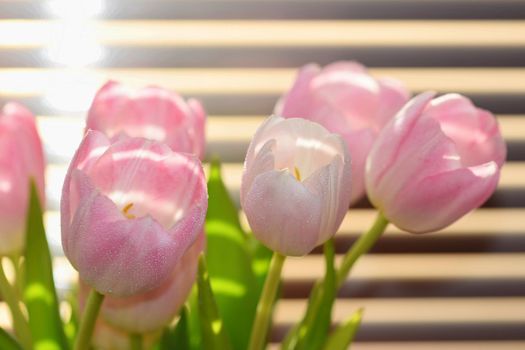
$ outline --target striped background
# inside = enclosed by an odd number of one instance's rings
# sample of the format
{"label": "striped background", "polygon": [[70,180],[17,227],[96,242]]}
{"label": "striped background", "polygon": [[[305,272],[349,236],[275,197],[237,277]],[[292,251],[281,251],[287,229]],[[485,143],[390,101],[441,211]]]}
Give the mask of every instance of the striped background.
{"label": "striped background", "polygon": [[[10,100],[21,101],[35,112],[48,156],[46,225],[56,258],[57,276],[63,288],[74,275],[61,254],[58,206],[62,179],[69,160],[82,135],[85,111],[96,88],[109,77],[134,85],[154,83],[200,99],[209,113],[207,155],[217,154],[227,163],[224,168],[226,183],[237,199],[244,154],[251,134],[271,111],[278,96],[290,86],[297,67],[310,61],[323,64],[342,59],[356,59],[371,67],[373,75],[389,75],[404,80],[414,93],[429,89],[441,92],[461,92],[497,115],[509,147],[508,163],[504,167],[501,183],[493,197],[480,209],[440,233],[413,237],[391,227],[371,253],[360,261],[349,283],[342,288],[335,309],[335,320],[343,320],[359,306],[365,306],[365,316],[355,350],[434,349],[525,349],[525,1],[513,0],[247,0],[178,1],[116,0],[104,5],[104,10],[96,15],[98,1],[68,7],[67,1],[0,1],[0,104]],[[283,299],[278,305],[272,339],[275,343],[301,315],[311,283],[323,273],[322,257],[318,250],[304,259],[288,259],[284,269]],[[337,237],[337,253],[343,254],[373,219],[373,212],[365,199],[346,218]]]}

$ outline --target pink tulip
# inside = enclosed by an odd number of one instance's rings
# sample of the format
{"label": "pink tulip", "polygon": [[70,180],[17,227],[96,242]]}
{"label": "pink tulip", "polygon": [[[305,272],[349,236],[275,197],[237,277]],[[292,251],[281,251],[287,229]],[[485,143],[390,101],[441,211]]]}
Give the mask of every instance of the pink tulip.
{"label": "pink tulip", "polygon": [[100,293],[120,297],[136,295],[150,291],[164,283],[171,274],[174,266],[195,240],[201,231],[207,207],[207,193],[205,179],[200,161],[192,155],[173,152],[167,145],[140,138],[123,138],[112,142],[102,133],[90,130],[84,138],[71,163],[64,182],[61,204],[62,243],[65,254],[79,272],[80,278]]}
{"label": "pink tulip", "polygon": [[409,93],[402,83],[396,80],[386,78],[374,79],[360,63],[350,61],[333,63],[322,69],[317,65],[313,64],[306,65],[300,70],[293,86],[279,102],[275,109],[275,114],[287,117],[304,118],[319,123],[331,132],[340,134],[346,142],[352,159],[352,192],[351,203],[354,203],[364,195],[364,175],[366,159],[379,132],[383,127],[409,99]]}
{"label": "pink tulip", "polygon": [[200,103],[194,99],[190,99],[186,102],[176,93],[159,87],[151,86],[136,90],[113,81],[109,81],[98,91],[90,108],[86,124],[86,130],[90,129],[101,131],[111,138],[122,133],[132,137],[141,137],[165,143],[175,151],[180,152],[192,153],[202,158],[204,154],[205,142],[205,124],[206,114]]}
{"label": "pink tulip", "polygon": [[469,99],[457,94],[448,94],[432,100],[434,93],[428,92],[419,95],[410,101],[382,131],[367,160],[366,184],[368,195],[373,204],[382,211],[386,218],[400,228],[415,233],[420,233],[438,230],[452,223],[473,209],[481,205],[495,191],[506,154],[506,147],[499,130],[496,119],[490,112],[476,108]]}
{"label": "pink tulip", "polygon": [[350,161],[346,147],[341,137],[330,133],[318,124],[300,118],[286,119],[273,115],[259,127],[250,144],[246,157],[241,187],[241,203],[254,234],[264,244],[273,250],[285,255],[301,256],[307,254],[315,247],[323,243],[334,235],[348,210],[350,198]]}
{"label": "pink tulip", "polygon": [[14,103],[7,103],[0,112],[0,255],[3,255],[20,252],[24,246],[25,234],[26,213],[28,204],[30,178],[34,178],[42,203],[44,202],[44,158],[42,145],[36,128],[35,119],[31,112],[21,105]]}
{"label": "pink tulip", "polygon": [[[189,294],[195,280],[198,266],[198,258],[204,247],[205,236],[202,232],[198,238],[173,268],[170,276],[162,285],[155,289],[146,293],[126,298],[106,297],[101,308],[101,316],[105,322],[112,326],[129,333],[136,333],[145,334],[161,329],[169,323],[179,311]],[[85,284],[81,283],[81,305],[86,300],[89,289]]]}

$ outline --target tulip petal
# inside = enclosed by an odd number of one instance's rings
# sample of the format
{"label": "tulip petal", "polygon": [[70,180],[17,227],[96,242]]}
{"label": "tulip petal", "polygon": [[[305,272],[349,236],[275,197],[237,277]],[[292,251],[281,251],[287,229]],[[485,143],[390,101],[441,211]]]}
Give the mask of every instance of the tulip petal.
{"label": "tulip petal", "polygon": [[85,193],[91,190],[88,200],[83,200],[73,220],[69,234],[66,240],[69,244],[69,249],[65,250],[70,261],[85,281],[101,293],[122,297],[147,292],[159,286],[169,275],[172,267],[183,254],[186,248],[179,243],[177,239],[167,234],[165,230],[149,216],[133,220],[122,218],[120,211],[109,198],[101,194],[95,189],[86,175],[78,171],[72,176],[72,181],[77,183],[82,188],[81,192]]}
{"label": "tulip petal", "polygon": [[[375,188],[368,187],[370,197],[372,201],[378,208],[389,207],[395,205],[393,202],[399,192],[404,190],[407,185],[420,179],[426,177],[462,167],[460,158],[455,145],[442,131],[438,122],[434,119],[422,116],[406,135],[406,141],[399,147],[397,156],[394,163],[389,170],[382,178],[380,182],[376,183]],[[375,198],[379,192],[382,203],[379,203]]]}
{"label": "tulip petal", "polygon": [[100,156],[109,147],[110,142],[105,135],[97,131],[90,131],[85,136],[83,141],[74,155],[66,174],[62,190],[61,205],[61,226],[63,247],[65,251],[68,249],[68,244],[64,244],[64,239],[69,235],[69,228],[72,220],[72,216],[76,211],[80,201],[79,193],[71,189],[71,178],[72,174],[75,170],[80,169],[89,172],[96,161]]}
{"label": "tulip petal", "polygon": [[262,174],[255,178],[251,187],[245,197],[244,207],[250,226],[261,242],[274,250],[286,255],[301,256],[307,254],[315,247],[319,237],[319,230],[321,223],[320,215],[323,210],[319,197],[307,189],[303,184],[299,182],[287,171],[271,171]]}
{"label": "tulip petal", "polygon": [[452,139],[456,145],[461,156],[462,161],[465,166],[470,166],[482,164],[495,159],[500,166],[503,164],[505,157],[505,146],[501,136],[496,118],[489,112],[476,108],[469,99],[458,94],[447,94],[432,100],[429,107],[425,112],[425,114],[439,121],[442,129],[446,135]]}
{"label": "tulip petal", "polygon": [[321,168],[304,181],[304,186],[317,195],[320,199],[321,207],[323,211],[321,215],[320,234],[316,245],[322,244],[330,238],[338,229],[342,221],[348,210],[351,196],[350,171],[350,162],[345,160],[340,156],[336,156],[331,163]]}
{"label": "tulip petal", "polygon": [[129,212],[133,217],[140,217],[149,214],[167,229],[174,225],[195,203],[200,203],[205,195],[203,180],[203,172],[199,161],[195,157],[172,152],[166,145],[144,139],[126,139],[113,144],[111,148],[100,157],[89,174],[95,185],[100,191],[108,196],[123,210],[127,206],[131,205]]}
{"label": "tulip petal", "polygon": [[400,149],[411,132],[425,107],[435,94],[434,92],[426,92],[417,96],[407,103],[394,119],[389,122],[380,133],[377,140],[368,157],[366,168],[366,185],[370,198],[376,197],[374,195],[370,196],[379,185],[386,172],[395,164],[400,153]]}
{"label": "tulip petal", "polygon": [[[195,142],[192,153],[197,155],[201,160],[204,156],[205,145],[206,141],[205,135],[205,131],[206,113],[202,105],[198,100],[194,99],[189,99],[187,103],[192,112],[193,116],[193,123],[186,123],[185,127],[189,135],[190,139],[195,140]],[[192,124],[194,125],[187,125]]]}
{"label": "tulip petal", "polygon": [[251,187],[255,178],[259,175],[266,172],[271,171],[275,169],[275,160],[273,155],[273,151],[275,148],[276,143],[275,138],[267,141],[259,151],[254,159],[249,166],[246,166],[243,175],[241,183],[240,199],[241,203],[244,203],[244,199],[246,195],[246,193]]}
{"label": "tulip petal", "polygon": [[245,169],[251,168],[255,153],[259,151],[269,140],[276,140],[275,146],[273,146],[273,155],[276,169],[286,169],[293,170],[296,166],[300,171],[302,178],[306,178],[320,167],[324,166],[330,163],[335,155],[342,154],[346,152],[344,143],[341,142],[320,125],[301,118],[296,118],[284,119],[273,115],[269,120],[264,123],[256,133],[248,150]]}
{"label": "tulip petal", "polygon": [[[317,121],[324,125],[320,120],[337,111],[340,117],[329,121],[334,122],[344,123],[337,128],[344,131],[350,128],[357,129],[369,127],[372,118],[376,116],[380,102],[379,95],[380,87],[376,80],[368,74],[362,73],[334,71],[323,72],[324,72],[313,79],[312,84],[312,88],[316,93],[316,102],[313,115],[313,121]],[[312,110],[308,115],[312,116]],[[326,113],[327,109],[332,112]]]}
{"label": "tulip petal", "polygon": [[204,144],[204,118],[202,106],[196,101],[187,104],[182,97],[171,91],[155,86],[148,86],[141,89],[134,89],[110,80],[97,93],[89,111],[86,123],[88,128],[103,131],[110,139],[122,133],[132,137],[142,137],[167,143],[175,151],[194,153],[202,156]]}
{"label": "tulip petal", "polygon": [[388,217],[395,217],[395,224],[400,228],[415,233],[419,233],[435,231],[447,226],[487,200],[496,188],[499,178],[499,170],[496,162],[490,162],[479,166],[470,168],[459,168],[424,178],[419,181],[408,184],[402,193],[397,194],[396,204],[390,207],[391,211],[384,214]]}
{"label": "tulip petal", "polygon": [[380,99],[379,108],[377,116],[377,130],[381,130],[396,114],[410,98],[410,94],[404,85],[398,79],[384,78],[380,78],[378,81],[380,88]]}
{"label": "tulip petal", "polygon": [[283,101],[278,104],[274,114],[283,115],[290,117],[303,117],[308,115],[311,110],[311,83],[314,78],[320,71],[320,67],[315,64],[308,64],[301,68],[292,87],[286,95]]}
{"label": "tulip petal", "polygon": [[131,333],[146,333],[160,329],[171,321],[185,301],[192,287],[196,277],[199,253],[202,251],[204,244],[204,234],[201,234],[198,239],[188,250],[175,266],[168,280],[159,287],[147,293],[126,298],[115,298],[109,297],[105,298],[101,313],[105,320],[110,324]]}

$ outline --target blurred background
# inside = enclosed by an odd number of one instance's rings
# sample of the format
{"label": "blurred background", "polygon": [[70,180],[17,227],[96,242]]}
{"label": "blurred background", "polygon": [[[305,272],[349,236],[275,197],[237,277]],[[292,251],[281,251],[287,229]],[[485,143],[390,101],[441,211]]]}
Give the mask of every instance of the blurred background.
{"label": "blurred background", "polygon": [[[207,155],[217,154],[225,163],[223,176],[237,203],[244,152],[256,128],[272,111],[277,98],[290,86],[298,67],[309,62],[325,64],[338,60],[356,60],[370,67],[373,75],[401,78],[414,93],[429,89],[466,94],[479,106],[496,113],[509,148],[508,161],[503,170],[501,182],[495,194],[483,207],[442,232],[414,237],[390,227],[375,249],[358,263],[350,282],[342,288],[334,311],[338,322],[363,305],[366,315],[353,350],[525,349],[525,0],[207,0],[176,1],[172,0],[72,0],[54,1],[0,0],[0,104],[13,100],[23,103],[36,114],[48,161],[46,226],[56,263],[56,276],[63,291],[75,277],[60,248],[59,203],[62,180],[69,161],[82,136],[86,111],[97,88],[109,78],[133,85],[157,84],[202,101],[209,115],[207,126]],[[277,343],[290,325],[300,319],[312,282],[323,274],[322,254],[318,251],[303,259],[288,259],[284,272],[283,298],[277,306],[272,341]],[[366,199],[349,212],[336,239],[338,253],[343,254],[373,219],[374,213]]]}

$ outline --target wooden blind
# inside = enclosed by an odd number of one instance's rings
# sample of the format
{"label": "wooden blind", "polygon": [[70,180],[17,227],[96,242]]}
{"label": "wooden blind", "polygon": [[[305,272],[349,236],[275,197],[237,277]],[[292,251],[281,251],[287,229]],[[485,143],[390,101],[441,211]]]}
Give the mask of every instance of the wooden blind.
{"label": "wooden blind", "polygon": [[[249,140],[262,120],[271,113],[278,96],[290,86],[298,66],[311,62],[326,64],[336,60],[357,60],[371,67],[372,74],[401,78],[414,93],[429,89],[466,94],[478,105],[496,113],[509,148],[508,157],[498,189],[483,207],[441,232],[416,237],[390,227],[372,252],[361,260],[339,294],[334,313],[335,321],[341,321],[359,307],[365,307],[365,317],[354,350],[525,349],[525,1],[513,0],[233,0],[153,1],[141,0],[91,1],[80,12],[65,1],[0,0],[0,104],[10,100],[22,102],[36,113],[48,160],[46,225],[56,262],[56,275],[62,291],[75,276],[60,249],[59,204],[63,175],[83,132],[85,112],[96,88],[108,78],[135,85],[158,84],[201,100],[209,114],[207,156],[216,154],[225,162],[224,177],[233,197],[238,200],[242,164]],[[300,318],[313,281],[323,274],[323,260],[318,250],[303,259],[288,259],[284,269],[283,299],[278,303],[271,340],[277,344],[288,328]],[[373,210],[365,199],[350,211],[336,237],[336,252],[341,256],[373,220]]]}

